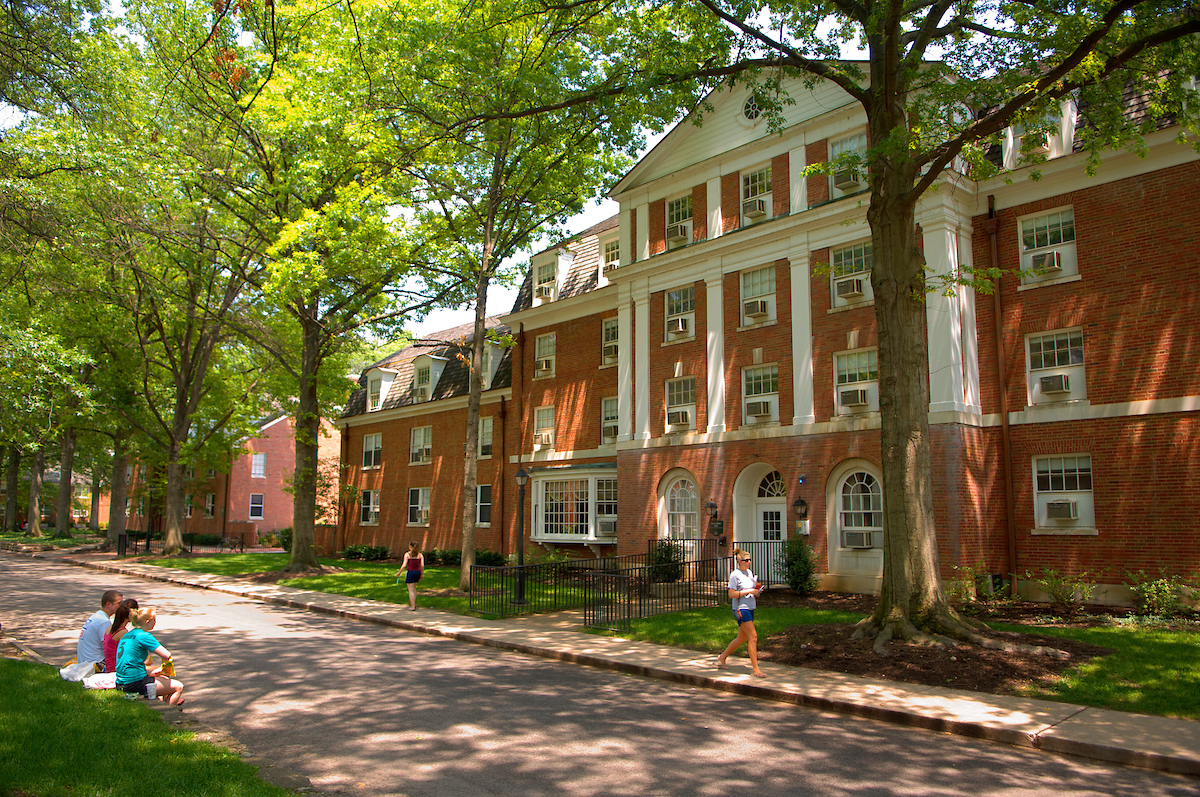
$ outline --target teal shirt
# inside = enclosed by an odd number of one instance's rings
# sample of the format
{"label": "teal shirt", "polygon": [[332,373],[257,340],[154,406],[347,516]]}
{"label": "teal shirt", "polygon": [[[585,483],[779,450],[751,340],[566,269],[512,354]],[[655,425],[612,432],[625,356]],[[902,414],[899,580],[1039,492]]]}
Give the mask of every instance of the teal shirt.
{"label": "teal shirt", "polygon": [[150,653],[160,647],[160,643],[154,636],[142,629],[132,628],[119,640],[117,655],[116,678],[117,683],[122,684],[135,683],[140,681],[147,675],[144,663]]}

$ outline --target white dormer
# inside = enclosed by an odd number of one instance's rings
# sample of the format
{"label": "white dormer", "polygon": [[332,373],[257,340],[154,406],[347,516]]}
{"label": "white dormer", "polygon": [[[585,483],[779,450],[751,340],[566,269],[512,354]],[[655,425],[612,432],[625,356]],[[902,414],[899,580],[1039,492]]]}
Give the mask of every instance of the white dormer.
{"label": "white dormer", "polygon": [[503,351],[501,346],[489,340],[484,343],[482,354],[481,377],[481,387],[484,391],[490,389],[492,380],[497,370],[502,357]]}
{"label": "white dormer", "polygon": [[531,266],[533,273],[533,297],[535,305],[551,302],[558,298],[559,291],[574,260],[574,254],[564,247],[537,255],[533,260]]}
{"label": "white dormer", "polygon": [[447,358],[428,354],[421,354],[413,360],[412,397],[412,402],[417,403],[430,400],[432,396],[447,362]]}
{"label": "white dormer", "polygon": [[1048,160],[1064,156],[1072,152],[1076,126],[1077,112],[1077,104],[1073,98],[1067,97],[1060,102],[1057,111],[1049,114],[1047,120],[1051,125],[1051,129],[1044,137],[1039,133],[1026,143],[1023,125],[1014,125],[1005,129],[1003,140],[1003,164],[1006,169],[1015,169],[1040,156]]}
{"label": "white dormer", "polygon": [[367,409],[372,412],[380,409],[386,401],[389,391],[397,373],[395,369],[377,367],[367,370]]}

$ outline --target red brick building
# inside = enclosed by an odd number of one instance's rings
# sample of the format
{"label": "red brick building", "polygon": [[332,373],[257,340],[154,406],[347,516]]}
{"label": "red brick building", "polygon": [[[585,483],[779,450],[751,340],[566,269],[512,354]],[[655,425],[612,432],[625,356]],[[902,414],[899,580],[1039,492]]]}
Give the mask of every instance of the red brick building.
{"label": "red brick building", "polygon": [[[518,467],[531,474],[523,516],[530,541],[584,555],[643,551],[649,538],[706,535],[710,502],[729,542],[806,536],[817,552],[827,587],[869,592],[879,589],[883,537],[878,376],[866,176],[853,169],[810,175],[806,168],[867,147],[862,109],[832,85],[793,91],[782,134],[769,133],[745,86],[715,93],[702,127],[683,121],[612,189],[620,215],[533,257],[525,286],[504,324],[517,345],[494,351],[481,414],[491,426],[491,455],[479,464],[491,511],[479,534],[479,546],[514,551]],[[1022,166],[1019,135],[1010,133],[995,155],[1006,171],[983,182],[952,171],[923,199],[916,216],[933,287],[926,297],[937,536],[944,578],[960,566],[1019,575],[1049,567],[1105,583],[1097,598],[1121,601],[1124,571],[1194,573],[1200,566],[1200,368],[1200,159],[1169,125],[1148,137],[1145,156],[1112,152],[1092,177],[1074,143],[1078,109],[1065,102],[1057,131],[1033,147],[1042,163]],[[466,374],[449,349],[405,350],[367,372],[343,419],[345,479],[369,500],[343,526],[345,540],[399,546],[411,538],[447,548],[458,545]],[[994,263],[1006,271],[991,296],[937,279]]]}

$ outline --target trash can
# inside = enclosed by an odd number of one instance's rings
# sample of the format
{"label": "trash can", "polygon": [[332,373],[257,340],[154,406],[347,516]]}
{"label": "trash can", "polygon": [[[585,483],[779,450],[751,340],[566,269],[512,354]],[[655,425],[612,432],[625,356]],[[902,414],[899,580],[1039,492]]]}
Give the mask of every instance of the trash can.
{"label": "trash can", "polygon": [[119,557],[125,557],[127,549],[129,536],[127,532],[120,532],[117,536],[117,553]]}

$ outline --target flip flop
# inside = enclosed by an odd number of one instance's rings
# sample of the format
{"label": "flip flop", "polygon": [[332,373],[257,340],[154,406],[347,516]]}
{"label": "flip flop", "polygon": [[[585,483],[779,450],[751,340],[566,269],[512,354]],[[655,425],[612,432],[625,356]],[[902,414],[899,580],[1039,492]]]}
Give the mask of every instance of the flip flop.
{"label": "flip flop", "polygon": [[728,670],[729,668],[725,662],[718,658],[716,664],[717,669],[724,670]]}

